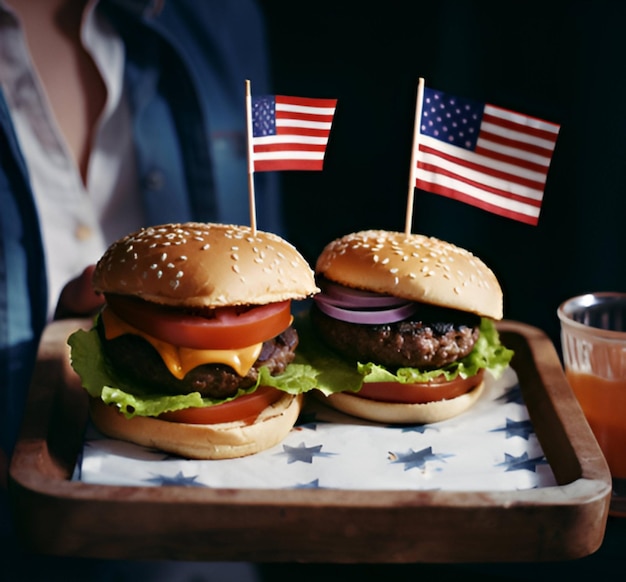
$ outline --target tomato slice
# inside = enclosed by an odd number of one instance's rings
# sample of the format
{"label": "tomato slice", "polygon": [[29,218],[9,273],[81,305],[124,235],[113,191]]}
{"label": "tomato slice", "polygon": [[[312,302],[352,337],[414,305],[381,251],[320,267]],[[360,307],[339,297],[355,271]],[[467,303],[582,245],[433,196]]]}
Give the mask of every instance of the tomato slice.
{"label": "tomato slice", "polygon": [[156,338],[174,345],[200,349],[236,349],[262,342],[277,336],[291,324],[292,319],[289,300],[260,306],[246,307],[223,307],[214,309],[214,318],[188,314],[174,308],[159,305],[136,298],[119,295],[106,295],[107,304],[118,316],[129,324]]}
{"label": "tomato slice", "polygon": [[482,381],[484,374],[484,370],[480,370],[476,375],[464,379],[459,376],[452,381],[441,381],[437,380],[429,382],[419,383],[380,382],[364,383],[360,391],[354,393],[355,396],[385,402],[412,404],[418,404],[455,398],[468,392]]}
{"label": "tomato slice", "polygon": [[259,386],[255,392],[241,396],[233,400],[220,404],[204,407],[196,407],[163,413],[157,418],[173,422],[195,424],[214,424],[238,421],[243,421],[251,425],[264,409],[280,399],[285,393],[271,386]]}

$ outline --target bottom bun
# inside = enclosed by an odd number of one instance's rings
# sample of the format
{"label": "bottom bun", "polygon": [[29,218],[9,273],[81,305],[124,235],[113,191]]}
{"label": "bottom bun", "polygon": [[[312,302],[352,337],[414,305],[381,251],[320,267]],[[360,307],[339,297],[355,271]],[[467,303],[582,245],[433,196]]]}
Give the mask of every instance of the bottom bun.
{"label": "bottom bun", "polygon": [[474,405],[483,391],[485,382],[483,381],[470,391],[462,395],[451,399],[425,403],[413,404],[383,402],[357,396],[351,393],[345,392],[324,396],[319,392],[320,399],[332,407],[338,410],[356,417],[372,421],[391,424],[424,424],[442,421],[456,416],[464,412]]}
{"label": "bottom bun", "polygon": [[93,423],[101,432],[110,437],[157,449],[192,459],[228,459],[251,455],[272,447],[282,441],[293,427],[302,408],[303,396],[285,393],[280,399],[262,411],[254,423],[248,424],[241,421],[216,424],[192,424],[172,422],[150,417],[134,417],[128,420],[113,406],[107,405],[99,399],[90,399],[90,414]]}

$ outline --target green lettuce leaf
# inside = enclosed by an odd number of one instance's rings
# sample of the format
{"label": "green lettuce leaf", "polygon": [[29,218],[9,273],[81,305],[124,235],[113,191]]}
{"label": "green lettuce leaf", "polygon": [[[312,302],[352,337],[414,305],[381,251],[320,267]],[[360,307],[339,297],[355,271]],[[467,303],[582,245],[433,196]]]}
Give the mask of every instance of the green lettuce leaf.
{"label": "green lettuce leaf", "polygon": [[67,339],[71,350],[71,365],[81,379],[83,386],[92,398],[101,398],[106,404],[115,404],[128,419],[134,416],[157,416],[162,413],[192,407],[210,406],[223,403],[242,395],[254,392],[259,385],[272,386],[287,393],[294,394],[304,393],[317,387],[316,372],[311,366],[301,362],[290,364],[282,374],[272,377],[266,367],[260,368],[257,384],[248,389],[240,390],[230,398],[222,399],[204,398],[197,392],[181,395],[151,394],[146,387],[132,385],[122,378],[118,377],[107,364],[102,351],[100,339],[96,330],[92,329],[88,331],[78,330]]}
{"label": "green lettuce leaf", "polygon": [[481,318],[480,335],[472,352],[463,359],[439,369],[425,370],[414,368],[401,368],[394,371],[377,364],[369,362],[352,364],[338,356],[318,339],[307,317],[301,316],[296,322],[300,340],[296,361],[309,365],[317,372],[317,388],[326,395],[346,391],[358,392],[364,382],[388,382],[411,383],[430,380],[442,374],[450,381],[459,375],[464,378],[474,375],[481,369],[488,369],[494,377],[498,378],[510,363],[514,352],[501,344],[497,330],[492,320],[485,318]]}
{"label": "green lettuce leaf", "polygon": [[146,387],[131,385],[123,378],[117,377],[104,358],[97,330],[78,330],[67,339],[71,350],[71,365],[81,378],[82,385],[92,397],[102,399],[106,404],[115,404],[128,419],[134,416],[157,416],[162,413],[191,407],[210,406],[229,401],[241,395],[254,392],[259,385],[268,385],[291,394],[304,393],[317,388],[326,395],[344,391],[358,391],[364,382],[396,381],[402,383],[426,381],[443,373],[448,380],[460,375],[466,377],[473,375],[481,368],[487,368],[497,379],[509,364],[514,352],[501,345],[496,327],[491,320],[483,318],[480,327],[480,336],[472,352],[460,361],[440,369],[425,371],[414,368],[403,368],[393,371],[373,363],[359,363],[355,365],[338,356],[320,341],[311,326],[307,312],[296,315],[295,323],[300,339],[294,362],[280,375],[272,376],[264,366],[260,369],[257,384],[226,399],[203,398],[198,392],[181,395],[152,394]]}

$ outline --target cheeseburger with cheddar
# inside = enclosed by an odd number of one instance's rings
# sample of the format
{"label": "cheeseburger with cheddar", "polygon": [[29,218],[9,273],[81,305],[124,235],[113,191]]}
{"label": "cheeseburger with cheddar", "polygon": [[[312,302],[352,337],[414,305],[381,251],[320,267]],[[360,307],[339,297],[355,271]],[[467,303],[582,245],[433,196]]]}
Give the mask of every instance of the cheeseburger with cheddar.
{"label": "cheeseburger with cheddar", "polygon": [[97,264],[93,276],[93,286],[107,301],[90,331],[79,330],[69,337],[72,365],[90,396],[90,412],[93,423],[104,434],[191,458],[214,459],[239,457],[262,451],[281,441],[293,426],[301,408],[303,393],[316,386],[310,367],[292,363],[299,338],[292,324],[291,301],[310,297],[318,291],[311,268],[295,248],[279,236],[242,226],[191,222],[150,227],[131,234],[112,244]]}
{"label": "cheeseburger with cheddar", "polygon": [[486,370],[497,377],[509,363],[513,353],[501,345],[494,321],[503,317],[503,293],[495,275],[480,259],[468,251],[445,241],[423,235],[379,230],[367,230],[346,235],[328,244],[318,258],[315,269],[320,292],[315,297],[310,316],[313,332],[306,346],[301,345],[305,358],[319,370],[318,385],[328,404],[354,416],[385,423],[426,423],[444,420],[464,412],[476,402],[484,388]]}

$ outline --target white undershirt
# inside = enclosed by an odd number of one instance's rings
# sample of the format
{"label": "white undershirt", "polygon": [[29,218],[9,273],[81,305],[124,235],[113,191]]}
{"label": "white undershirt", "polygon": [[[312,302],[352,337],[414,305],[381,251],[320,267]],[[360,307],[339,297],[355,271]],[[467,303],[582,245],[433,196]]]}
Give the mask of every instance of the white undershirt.
{"label": "white undershirt", "polygon": [[79,168],[73,157],[53,114],[52,109],[32,61],[24,34],[19,26],[4,26],[0,28],[0,82],[5,93],[28,170],[38,209],[45,253],[49,290],[48,315],[52,318],[62,287],[91,263],[95,263],[113,241],[142,226],[143,213],[139,197],[129,109],[123,90],[124,45],[108,22],[94,10],[95,2],[91,2],[83,19],[81,34],[83,44],[94,60],[107,89],[107,100],[94,134],[94,139],[84,187]]}

